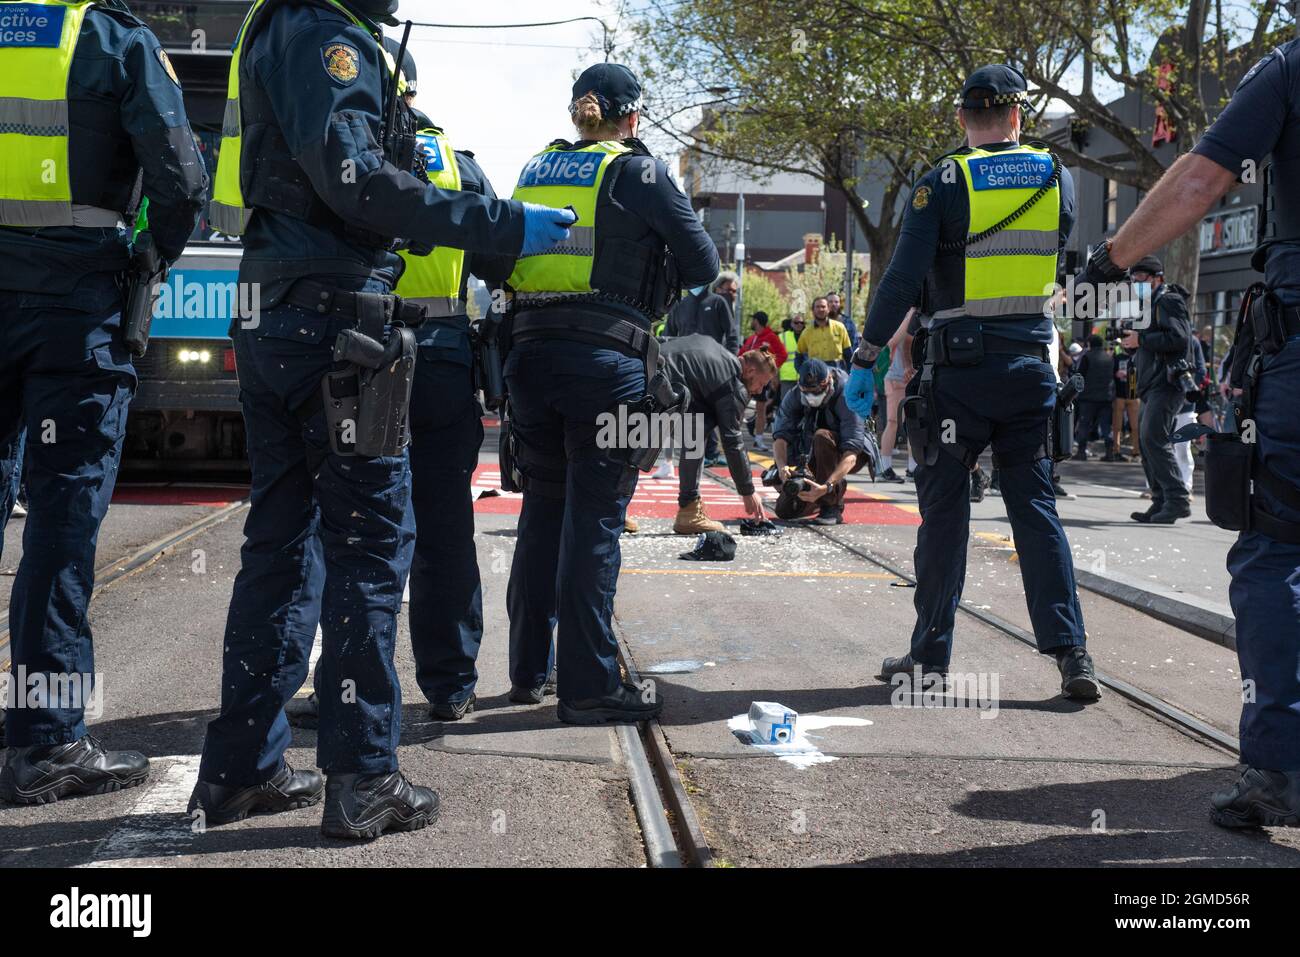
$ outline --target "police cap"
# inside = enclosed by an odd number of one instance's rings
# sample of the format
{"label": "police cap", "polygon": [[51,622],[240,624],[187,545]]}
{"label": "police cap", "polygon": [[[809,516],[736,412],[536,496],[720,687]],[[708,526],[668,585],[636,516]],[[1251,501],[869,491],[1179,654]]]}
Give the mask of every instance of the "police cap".
{"label": "police cap", "polygon": [[1021,103],[1025,101],[1028,88],[1024,75],[1017,69],[1006,64],[990,64],[979,68],[970,74],[963,86],[960,106],[964,109],[986,109],[994,107]]}
{"label": "police cap", "polygon": [[572,90],[572,100],[576,101],[588,93],[594,93],[601,107],[603,119],[612,119],[628,115],[641,109],[642,103],[642,89],[639,81],[633,72],[625,66],[611,63],[600,63],[587,68],[574,83]]}

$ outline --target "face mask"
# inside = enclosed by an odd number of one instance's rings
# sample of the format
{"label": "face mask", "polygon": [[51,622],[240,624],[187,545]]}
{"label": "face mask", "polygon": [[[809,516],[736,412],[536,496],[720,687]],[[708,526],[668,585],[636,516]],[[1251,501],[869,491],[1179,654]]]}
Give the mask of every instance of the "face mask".
{"label": "face mask", "polygon": [[1143,282],[1133,282],[1132,287],[1134,295],[1137,299],[1140,302],[1149,300],[1153,288],[1148,280]]}
{"label": "face mask", "polygon": [[801,390],[801,399],[803,404],[811,408],[817,408],[823,405],[830,393],[829,389],[818,393],[812,394]]}

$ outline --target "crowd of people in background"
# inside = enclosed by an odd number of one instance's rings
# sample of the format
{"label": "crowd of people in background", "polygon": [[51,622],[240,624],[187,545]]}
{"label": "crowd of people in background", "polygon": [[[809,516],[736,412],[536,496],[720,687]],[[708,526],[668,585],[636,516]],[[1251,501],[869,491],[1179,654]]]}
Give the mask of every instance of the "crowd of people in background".
{"label": "crowd of people in background", "polygon": [[[1195,453],[1204,440],[1182,440],[1175,433],[1195,421],[1214,428],[1216,383],[1221,382],[1224,355],[1215,353],[1212,325],[1193,335],[1189,309],[1180,314],[1177,301],[1166,296],[1153,330],[1140,334],[1118,324],[1056,346],[1056,367],[1061,381],[1078,373],[1085,384],[1076,402],[1072,460],[1143,464],[1147,486],[1142,495],[1154,503],[1147,511],[1132,514],[1136,521],[1171,522],[1186,515],[1182,497],[1192,500]],[[655,331],[668,338],[697,334],[709,336],[737,356],[759,349],[772,357],[778,372],[755,399],[753,414],[745,424],[757,451],[772,455],[779,408],[814,362],[819,382],[827,372],[847,371],[860,334],[836,289],[812,299],[807,316],[797,311],[776,324],[766,311],[754,311],[744,320],[734,314],[740,280],[734,272],[723,272],[712,286],[688,293]],[[875,363],[876,401],[873,425],[880,452],[876,481],[903,483],[911,479],[916,465],[909,453],[906,468],[894,469],[895,452],[907,450],[900,408],[916,369],[912,355],[912,341],[926,318],[914,312],[903,321]],[[1166,362],[1172,355],[1185,355],[1199,391],[1182,398],[1164,375]],[[989,476],[978,465],[972,472],[971,499],[977,502],[999,485],[996,469]],[[1160,261],[1151,259],[1139,278],[1158,289],[1164,285]],[[703,465],[709,467],[725,464],[714,434],[710,434]],[[659,479],[675,475],[670,457],[653,474]],[[1057,497],[1074,498],[1060,483],[1059,473],[1053,472]],[[1169,484],[1176,473],[1177,489]],[[1164,314],[1179,313],[1172,321]]]}
{"label": "crowd of people in background", "polygon": [[[1140,333],[1121,322],[1100,325],[1101,332],[1082,335],[1054,347],[1058,377],[1083,376],[1083,389],[1075,403],[1074,462],[1137,463],[1143,465],[1147,487],[1142,494],[1153,503],[1145,512],[1134,512],[1134,520],[1169,524],[1190,514],[1196,453],[1205,439],[1185,441],[1176,433],[1194,422],[1216,428],[1217,391],[1227,350],[1215,349],[1213,325],[1193,335],[1190,310],[1177,283],[1166,285],[1160,261],[1148,256],[1135,271],[1135,281],[1151,283],[1158,306],[1151,328]],[[734,314],[739,286],[737,273],[723,272],[712,286],[688,293],[655,330],[666,339],[703,333],[739,357],[757,349],[771,356],[778,372],[754,399],[753,413],[745,424],[757,450],[774,456],[781,406],[792,391],[826,384],[832,395],[858,344],[858,329],[838,290],[814,298],[807,316],[796,311],[777,325],[767,312],[752,311],[744,323]],[[914,373],[913,340],[928,318],[913,310],[875,360],[876,404],[872,427],[880,449],[875,480],[900,484],[912,479],[916,463],[907,450],[901,404]],[[978,502],[999,485],[996,467],[989,476],[978,464],[971,472],[971,502]],[[1166,374],[1167,364],[1185,357],[1198,390],[1185,394]],[[706,446],[704,467],[726,464],[713,432]],[[671,449],[653,477],[664,480],[674,476]],[[1075,498],[1061,484],[1060,474],[1053,468],[1053,485],[1058,498]],[[906,455],[906,465],[894,465],[898,454]],[[831,479],[835,469],[827,467],[822,479]],[[813,514],[816,508],[801,508],[802,514]],[[784,449],[793,463],[794,448]]]}

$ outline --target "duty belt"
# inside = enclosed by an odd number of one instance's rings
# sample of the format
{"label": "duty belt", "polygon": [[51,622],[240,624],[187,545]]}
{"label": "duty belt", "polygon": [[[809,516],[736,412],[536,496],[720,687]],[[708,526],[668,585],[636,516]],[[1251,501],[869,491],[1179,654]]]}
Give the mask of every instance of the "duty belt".
{"label": "duty belt", "polygon": [[[304,279],[296,281],[282,300],[287,303],[315,312],[326,317],[358,318],[364,313],[359,309],[360,295],[371,296],[376,294],[344,290],[312,280]],[[394,294],[381,294],[385,301],[385,322],[399,323],[408,327],[418,326],[427,316],[417,303],[405,300]]]}
{"label": "duty belt", "polygon": [[562,307],[553,307],[542,309],[526,309],[514,315],[510,321],[509,336],[511,343],[542,339],[565,339],[614,348],[641,359],[645,364],[647,384],[653,376],[659,365],[659,341],[650,331],[648,323],[643,325],[635,321]]}
{"label": "duty belt", "polygon": [[[1022,356],[1048,361],[1050,353],[1049,347],[1045,344],[1007,338],[984,332],[982,336],[983,350],[984,354]],[[932,331],[928,336],[926,361],[942,365],[944,362],[938,361],[946,358],[942,353],[942,328],[936,332]]]}

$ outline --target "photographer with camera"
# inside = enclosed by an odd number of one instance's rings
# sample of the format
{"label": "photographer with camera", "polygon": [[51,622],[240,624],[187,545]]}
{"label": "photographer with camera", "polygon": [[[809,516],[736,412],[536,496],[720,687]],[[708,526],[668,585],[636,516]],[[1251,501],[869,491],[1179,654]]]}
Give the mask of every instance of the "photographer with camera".
{"label": "photographer with camera", "polygon": [[846,373],[814,357],[806,361],[796,388],[783,398],[774,427],[774,466],[764,477],[765,484],[782,489],[774,510],[778,518],[786,520],[816,514],[815,525],[837,525],[843,523],[843,501],[847,488],[847,476],[869,465],[873,480],[879,459],[874,437],[868,435],[863,418],[850,408],[845,398]]}
{"label": "photographer with camera", "polygon": [[1142,463],[1152,495],[1151,505],[1146,512],[1134,512],[1131,517],[1140,523],[1169,524],[1191,515],[1189,491],[1181,478],[1171,438],[1178,413],[1186,403],[1188,393],[1195,390],[1192,330],[1187,304],[1180,287],[1165,283],[1162,262],[1154,256],[1146,256],[1131,266],[1129,273],[1140,301],[1149,301],[1150,320],[1143,329],[1132,328],[1121,342],[1127,348],[1136,348],[1137,393],[1140,400],[1140,430]]}

